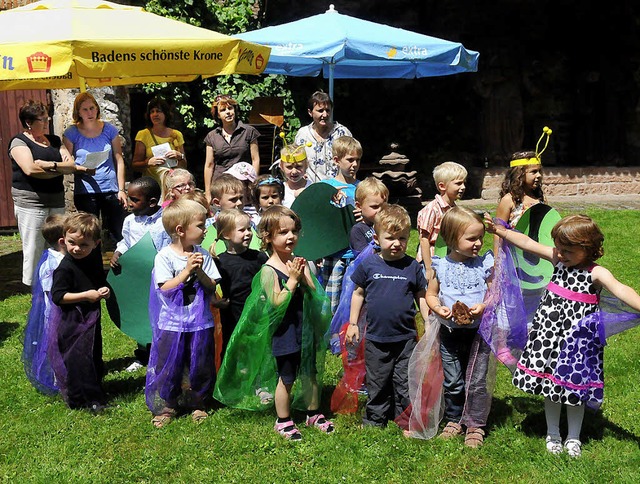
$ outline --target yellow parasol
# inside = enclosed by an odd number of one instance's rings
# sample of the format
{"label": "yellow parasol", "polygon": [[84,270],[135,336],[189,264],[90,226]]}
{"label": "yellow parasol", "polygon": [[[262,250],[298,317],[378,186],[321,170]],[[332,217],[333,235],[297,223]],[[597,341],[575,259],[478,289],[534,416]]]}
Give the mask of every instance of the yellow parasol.
{"label": "yellow parasol", "polygon": [[171,82],[190,81],[199,76],[206,77],[231,74],[260,74],[264,69],[270,56],[270,48],[146,12],[142,8],[95,0],[44,0],[21,7],[0,12],[0,90],[78,88],[123,85],[153,82]]}

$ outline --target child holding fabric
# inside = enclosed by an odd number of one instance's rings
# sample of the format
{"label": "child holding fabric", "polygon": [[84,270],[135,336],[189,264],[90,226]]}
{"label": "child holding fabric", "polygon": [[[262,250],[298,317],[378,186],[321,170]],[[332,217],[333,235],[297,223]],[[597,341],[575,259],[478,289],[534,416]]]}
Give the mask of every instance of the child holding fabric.
{"label": "child holding fabric", "polygon": [[[301,227],[300,218],[291,210],[278,204],[265,210],[259,226],[263,247],[271,256],[253,280],[252,289],[239,322],[231,338],[217,380],[214,396],[228,406],[257,410],[275,403],[277,417],[274,430],[288,440],[301,440],[302,436],[291,416],[291,408],[303,409],[306,413],[306,425],[327,433],[333,432],[335,426],[319,411],[326,346],[323,336],[328,328],[331,317],[326,296],[310,271],[305,259],[293,255]],[[294,393],[294,383],[297,379],[299,383]]]}

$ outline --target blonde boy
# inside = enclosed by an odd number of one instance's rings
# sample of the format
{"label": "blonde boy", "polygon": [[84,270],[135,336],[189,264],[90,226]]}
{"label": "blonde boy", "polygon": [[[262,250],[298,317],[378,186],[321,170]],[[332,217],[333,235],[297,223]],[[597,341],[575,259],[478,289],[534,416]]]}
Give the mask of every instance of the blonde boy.
{"label": "blonde boy", "polygon": [[228,173],[222,173],[219,177],[212,181],[210,191],[210,196],[212,207],[214,211],[214,220],[218,212],[225,209],[238,208],[242,209],[245,186],[241,180]]}
{"label": "blonde boy", "polygon": [[453,161],[448,161],[434,167],[433,176],[438,192],[434,200],[428,203],[424,208],[419,211],[417,218],[417,225],[419,233],[419,247],[416,260],[422,261],[428,278],[431,270],[431,258],[434,253],[435,244],[439,234],[441,221],[445,213],[453,207],[464,194],[466,180],[468,173],[465,167]]}
{"label": "blonde boy", "polygon": [[358,321],[363,305],[366,301],[367,323],[364,345],[364,352],[368,397],[362,425],[384,427],[388,421],[397,418],[409,406],[408,373],[408,363],[417,339],[415,324],[416,303],[426,321],[428,314],[426,299],[426,281],[420,264],[405,254],[411,226],[410,218],[405,208],[398,205],[388,203],[376,214],[374,225],[376,242],[380,248],[379,253],[365,258],[350,276],[356,287],[352,295],[349,324],[345,337],[347,345],[358,343],[361,337]]}
{"label": "blonde boy", "polygon": [[[333,142],[333,159],[338,168],[338,174],[333,178],[321,181],[338,189],[331,203],[339,207],[343,207],[347,205],[355,205],[355,191],[359,182],[356,177],[362,155],[362,146],[356,139],[350,136],[341,136]],[[355,256],[349,247],[346,248],[324,258],[320,271],[320,278],[327,294],[331,301],[331,309],[334,314],[339,303],[342,286],[342,280],[346,267]]]}
{"label": "blonde boy", "polygon": [[[214,321],[209,306],[209,301],[220,278],[220,274],[208,252],[200,246],[206,233],[205,222],[207,214],[206,208],[196,201],[181,198],[171,204],[162,213],[162,224],[173,242],[161,249],[155,257],[149,306],[151,324],[154,329],[145,390],[147,405],[154,416],[151,423],[159,429],[168,423],[177,415],[179,402],[191,410],[193,420],[199,422],[207,417],[206,409],[210,405],[215,376],[214,353]],[[186,372],[188,380],[187,390],[181,384]]]}
{"label": "blonde boy", "polygon": [[374,232],[373,228],[375,216],[388,201],[389,191],[382,181],[374,177],[368,177],[361,181],[358,185],[355,192],[355,208],[361,211],[362,221],[356,223],[352,228],[350,234],[350,246],[353,251],[360,252],[374,240]]}
{"label": "blonde boy", "polygon": [[355,205],[355,191],[359,182],[356,178],[363,152],[360,142],[351,136],[342,136],[333,141],[333,160],[338,169],[338,174],[333,178],[322,181],[331,185],[338,189],[338,193],[334,201],[337,206]]}

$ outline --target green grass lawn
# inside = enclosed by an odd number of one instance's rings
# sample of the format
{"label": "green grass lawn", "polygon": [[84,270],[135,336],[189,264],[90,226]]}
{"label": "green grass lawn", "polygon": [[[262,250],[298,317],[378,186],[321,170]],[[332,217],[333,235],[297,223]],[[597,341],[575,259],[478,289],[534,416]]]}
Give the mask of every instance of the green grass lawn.
{"label": "green grass lawn", "polygon": [[[275,412],[255,413],[225,408],[217,410],[199,426],[186,416],[159,430],[153,428],[143,399],[144,369],[131,374],[121,371],[131,363],[135,343],[116,329],[103,311],[104,355],[108,373],[104,383],[113,407],[103,415],[93,416],[86,412],[69,410],[58,397],[40,396],[27,381],[20,360],[25,319],[30,306],[30,296],[18,295],[0,301],[0,400],[3,410],[0,420],[0,482],[241,482],[332,482],[419,483],[432,481],[473,482],[638,482],[640,475],[640,392],[639,329],[634,329],[610,338],[605,351],[606,401],[599,412],[586,414],[582,435],[584,452],[581,459],[549,455],[544,449],[545,424],[542,400],[514,389],[507,370],[500,368],[485,446],[474,450],[465,448],[462,439],[421,441],[404,439],[399,428],[391,423],[385,430],[359,428],[360,416],[332,415],[337,428],[332,436],[301,427],[303,442],[287,442],[273,431]],[[605,256],[599,261],[623,282],[640,289],[640,246],[635,235],[640,222],[640,211],[588,211],[605,232]],[[323,396],[325,410],[342,368],[339,359],[330,355],[327,360],[328,385]],[[414,232],[409,253],[414,255],[417,239]],[[299,423],[304,417],[293,414]]]}

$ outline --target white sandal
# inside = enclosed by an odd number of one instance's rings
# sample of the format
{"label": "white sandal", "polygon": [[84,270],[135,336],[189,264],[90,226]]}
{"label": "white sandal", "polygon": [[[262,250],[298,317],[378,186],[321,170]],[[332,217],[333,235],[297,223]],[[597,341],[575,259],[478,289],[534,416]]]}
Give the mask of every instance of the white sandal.
{"label": "white sandal", "polygon": [[561,454],[563,451],[562,440],[558,437],[547,436],[545,441],[546,443],[546,450],[550,453],[557,455]]}
{"label": "white sandal", "polygon": [[581,441],[577,439],[567,439],[564,444],[564,448],[566,449],[568,455],[572,457],[581,457]]}

